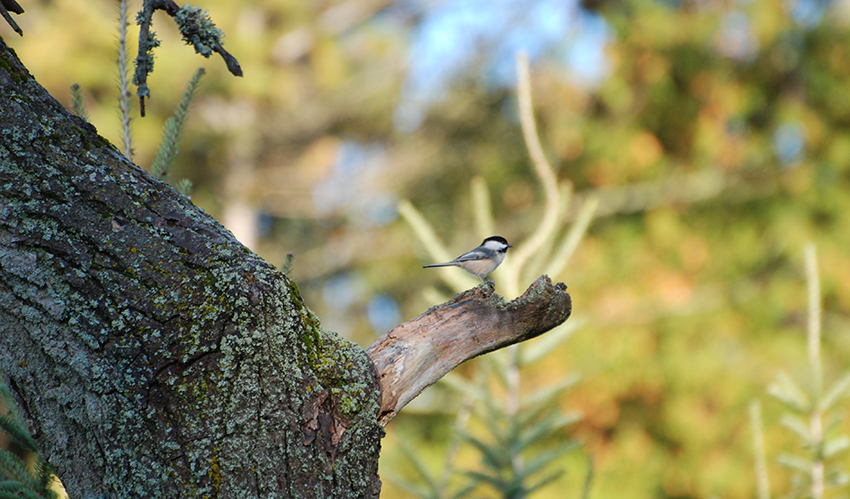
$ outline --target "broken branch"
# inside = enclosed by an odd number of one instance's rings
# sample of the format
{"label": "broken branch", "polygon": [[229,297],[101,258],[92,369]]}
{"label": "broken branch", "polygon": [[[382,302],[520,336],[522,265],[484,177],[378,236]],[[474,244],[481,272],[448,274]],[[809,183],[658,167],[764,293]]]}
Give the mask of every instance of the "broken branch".
{"label": "broken branch", "polygon": [[382,400],[379,421],[384,426],[408,403],[426,388],[465,361],[480,355],[536,337],[566,321],[571,314],[571,299],[563,283],[553,284],[548,276],[542,276],[534,282],[522,296],[510,302],[495,294],[493,283],[487,283],[459,294],[448,302],[431,308],[424,314],[395,328],[382,336],[367,351],[377,370],[382,393]]}

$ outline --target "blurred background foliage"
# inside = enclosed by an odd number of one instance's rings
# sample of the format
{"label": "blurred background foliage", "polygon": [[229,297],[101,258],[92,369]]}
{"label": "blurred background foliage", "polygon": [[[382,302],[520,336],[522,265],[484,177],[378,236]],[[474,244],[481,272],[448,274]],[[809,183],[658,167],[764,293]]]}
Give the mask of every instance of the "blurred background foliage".
{"label": "blurred background foliage", "polygon": [[[560,180],[574,185],[567,223],[591,195],[599,200],[597,215],[568,266],[552,279],[568,284],[574,303],[573,320],[583,324],[567,341],[522,370],[521,391],[529,393],[578,373],[581,378],[557,399],[557,411],[582,417],[552,438],[579,442],[579,450],[557,456],[555,465],[567,471],[531,494],[536,498],[581,497],[591,468],[590,498],[743,498],[757,495],[749,405],[760,400],[767,468],[773,493],[781,497],[793,491],[792,478],[775,458],[799,443],[779,422],[785,408],[766,393],[777,371],[799,379],[806,371],[806,295],[803,248],[810,241],[818,247],[823,309],[822,371],[828,381],[846,370],[850,344],[850,0],[586,0],[582,1],[266,0],[239,2],[205,0],[201,5],[225,33],[225,48],[239,59],[246,77],[234,79],[215,55],[207,62],[183,44],[170,18],[157,12],[153,28],[164,43],[157,51],[146,118],[132,120],[136,164],[149,169],[164,123],[198,65],[206,68],[171,175],[194,182],[193,201],[218,218],[244,242],[277,267],[294,254],[292,275],[325,325],[365,347],[386,330],[425,311],[439,293],[450,294],[438,271],[419,270],[430,259],[396,209],[400,200],[410,200],[455,255],[478,245],[470,186],[475,176],[485,178],[498,234],[512,241],[526,239],[543,212],[544,198],[523,141],[516,104],[514,58],[518,49],[529,53],[536,116],[541,143]],[[21,39],[4,25],[0,32],[43,86],[70,108],[70,84],[80,83],[91,123],[114,144],[121,144],[116,85],[117,5],[113,1],[28,0],[17,20],[26,35]],[[480,452],[453,430],[461,420],[466,433],[479,435],[491,422],[445,386],[432,387],[389,424],[381,461],[385,497],[418,497],[403,486],[433,475],[445,486],[447,455],[457,469],[486,472]],[[475,379],[478,360],[457,370],[460,379]],[[474,497],[499,497],[496,488],[478,488]],[[836,422],[845,435],[850,431],[846,415]],[[847,469],[846,453],[833,460]]]}

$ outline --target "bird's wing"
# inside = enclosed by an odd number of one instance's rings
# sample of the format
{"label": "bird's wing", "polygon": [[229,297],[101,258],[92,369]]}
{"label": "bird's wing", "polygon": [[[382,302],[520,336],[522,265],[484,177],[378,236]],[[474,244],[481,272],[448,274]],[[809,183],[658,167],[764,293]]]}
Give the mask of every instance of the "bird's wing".
{"label": "bird's wing", "polygon": [[456,258],[453,262],[459,262],[479,260],[482,259],[481,254],[474,252],[468,252]]}

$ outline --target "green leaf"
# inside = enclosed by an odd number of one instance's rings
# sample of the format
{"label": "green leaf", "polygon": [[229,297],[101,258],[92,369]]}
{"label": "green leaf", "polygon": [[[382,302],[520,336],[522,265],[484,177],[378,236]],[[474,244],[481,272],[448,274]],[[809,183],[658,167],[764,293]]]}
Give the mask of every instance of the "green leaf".
{"label": "green leaf", "polygon": [[805,394],[791,378],[784,372],[784,371],[780,371],[776,376],[773,383],[771,383],[767,392],[791,408],[799,412],[806,413],[811,409],[811,404],[808,398]]}

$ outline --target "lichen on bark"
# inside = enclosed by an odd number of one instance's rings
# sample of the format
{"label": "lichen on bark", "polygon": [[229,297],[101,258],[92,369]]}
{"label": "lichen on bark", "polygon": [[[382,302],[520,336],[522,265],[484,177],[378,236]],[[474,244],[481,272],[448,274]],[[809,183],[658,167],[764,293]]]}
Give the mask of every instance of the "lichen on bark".
{"label": "lichen on bark", "polygon": [[132,497],[356,497],[378,495],[377,458],[383,430],[377,422],[380,397],[371,362],[361,348],[322,328],[287,277],[239,244],[227,230],[181,195],[126,160],[85,121],[68,113],[31,78],[13,53],[0,40],[0,315],[0,373],[15,393],[37,443],[73,495]]}

